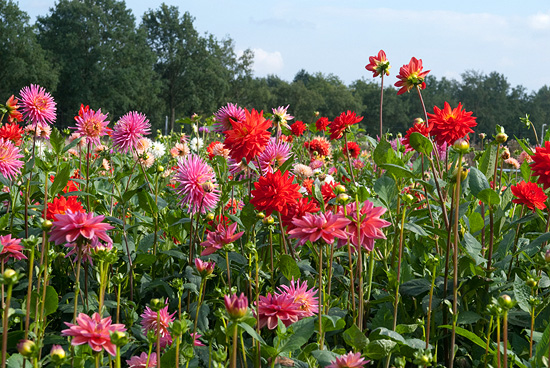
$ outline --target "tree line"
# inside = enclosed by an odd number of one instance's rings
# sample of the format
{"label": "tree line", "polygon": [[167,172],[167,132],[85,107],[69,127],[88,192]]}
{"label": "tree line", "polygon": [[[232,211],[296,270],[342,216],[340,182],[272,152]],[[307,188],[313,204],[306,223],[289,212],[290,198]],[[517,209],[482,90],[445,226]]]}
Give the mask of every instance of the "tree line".
{"label": "tree line", "polygon": [[[138,24],[123,0],[59,0],[47,15],[41,16],[32,25],[28,15],[11,0],[0,0],[0,99],[5,100],[29,83],[38,83],[50,91],[58,103],[58,127],[72,126],[81,103],[108,113],[113,122],[129,110],[137,110],[146,114],[155,129],[163,129],[165,116],[169,117],[171,129],[180,129],[173,124],[179,118],[194,114],[209,115],[228,102],[269,112],[273,107],[290,105],[289,111],[297,120],[312,121],[315,110],[331,119],[347,109],[365,117],[361,124],[368,133],[375,136],[378,132],[380,84],[362,69],[356,72],[361,78],[346,86],[336,75],[300,70],[290,82],[273,75],[257,78],[252,74],[253,52],[247,49],[238,57],[232,38],[219,39],[208,33],[201,34],[195,29],[193,16],[187,12],[180,12],[178,7],[162,4],[159,8],[146,11]],[[461,74],[461,81],[428,76],[423,96],[428,112],[447,101],[455,108],[459,101],[478,118],[476,132],[494,133],[496,124],[504,126],[510,136],[534,138],[532,131],[521,125],[519,118],[528,114],[539,132],[543,123],[550,123],[550,91],[548,85],[530,93],[522,86],[511,86],[504,75],[494,72],[487,74],[470,70]],[[404,133],[416,118],[423,115],[417,93],[396,96],[397,90],[391,86],[385,87],[384,104],[384,126],[387,131]],[[386,79],[393,82],[394,75]]]}

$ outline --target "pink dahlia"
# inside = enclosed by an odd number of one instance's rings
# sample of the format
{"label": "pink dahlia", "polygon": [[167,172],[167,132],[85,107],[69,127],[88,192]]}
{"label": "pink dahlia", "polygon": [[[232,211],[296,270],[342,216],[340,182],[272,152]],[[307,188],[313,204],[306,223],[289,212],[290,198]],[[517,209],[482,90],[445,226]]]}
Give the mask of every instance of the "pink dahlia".
{"label": "pink dahlia", "polygon": [[174,179],[178,184],[176,190],[180,198],[180,206],[189,205],[191,213],[194,214],[199,212],[203,214],[214,210],[219,200],[219,194],[220,192],[216,183],[216,178],[212,167],[205,163],[201,157],[195,154],[191,154],[178,162],[177,170]]}
{"label": "pink dahlia", "polygon": [[267,325],[269,329],[274,329],[277,327],[279,318],[286,327],[299,320],[302,314],[301,306],[299,303],[295,302],[293,297],[287,294],[274,294],[268,293],[267,296],[260,296],[258,303],[258,321],[260,328],[262,328]]}
{"label": "pink dahlia", "polygon": [[140,139],[145,135],[151,134],[149,121],[145,115],[134,111],[133,112],[129,112],[125,115],[115,124],[112,135],[113,144],[119,152],[125,153],[136,148]]}
{"label": "pink dahlia", "polygon": [[140,356],[134,356],[132,357],[128,360],[126,360],[127,365],[128,363],[128,368],[145,368],[156,367],[157,365],[157,357],[156,353],[153,352],[149,358],[149,362],[147,364],[148,354],[144,352],[142,352]]}
{"label": "pink dahlia", "polygon": [[127,330],[123,324],[112,324],[111,317],[102,318],[97,312],[91,317],[81,312],[76,319],[77,325],[65,322],[69,329],[62,330],[62,336],[73,336],[71,343],[74,346],[88,343],[94,352],[99,352],[104,349],[112,356],[116,356],[116,346],[111,342],[110,335],[112,332],[119,331],[123,332]]}
{"label": "pink dahlia", "polygon": [[170,334],[169,328],[170,324],[174,321],[174,316],[176,312],[169,314],[168,311],[168,305],[167,305],[158,312],[159,313],[153,311],[147,306],[143,314],[141,315],[142,319],[141,323],[143,332],[146,336],[148,331],[152,331],[157,332],[157,317],[160,313],[159,325],[160,323],[160,347],[163,348],[168,345],[172,343],[172,338]]}
{"label": "pink dahlia", "polygon": [[24,157],[20,152],[19,148],[18,148],[9,140],[5,140],[2,138],[0,138],[0,173],[5,177],[10,180],[20,173],[20,170],[24,163],[19,159]]}
{"label": "pink dahlia", "polygon": [[86,213],[77,212],[73,213],[69,210],[64,214],[57,214],[50,233],[49,241],[54,241],[57,245],[76,242],[80,243],[85,240],[92,241],[96,237],[108,243],[113,243],[112,239],[107,235],[107,231],[114,227],[102,221],[106,218],[102,215],[94,216],[94,212]]}
{"label": "pink dahlia", "polygon": [[276,124],[279,124],[286,127],[286,128],[290,129],[289,125],[288,125],[287,121],[292,120],[294,117],[287,113],[287,111],[290,105],[285,106],[287,107],[281,106],[279,106],[279,107],[275,109],[275,108],[272,109],[273,115],[273,119]]}
{"label": "pink dahlia", "polygon": [[361,353],[356,353],[350,352],[346,354],[339,357],[329,365],[325,368],[361,368],[370,362],[361,357]]}
{"label": "pink dahlia", "polygon": [[92,144],[99,145],[101,144],[100,137],[110,134],[111,129],[107,127],[110,121],[106,121],[107,115],[101,113],[101,108],[96,112],[90,108],[86,110],[81,110],[81,114],[75,117],[76,123],[76,128],[72,128],[83,137],[86,142]]}
{"label": "pink dahlia", "polygon": [[215,266],[215,262],[202,261],[200,258],[195,258],[194,262],[196,267],[197,271],[201,277],[205,277],[209,276],[213,273]]}
{"label": "pink dahlia", "polygon": [[226,295],[224,297],[224,301],[225,307],[229,316],[234,319],[238,320],[245,316],[247,312],[248,308],[248,298],[242,292],[240,296],[236,294],[230,295],[232,296]]}
{"label": "pink dahlia", "polygon": [[[387,239],[381,229],[388,226],[392,223],[380,218],[386,211],[386,208],[382,207],[374,207],[373,203],[367,200],[366,200],[361,207],[360,211],[360,234],[358,234],[358,229],[356,224],[357,218],[356,203],[352,202],[346,206],[346,212],[353,220],[348,228],[351,244],[358,248],[360,243],[367,251],[372,251],[374,247],[374,243],[375,239]],[[339,245],[341,246],[345,244],[346,240],[340,240]],[[339,213],[344,213],[341,209]],[[360,240],[358,239],[358,235],[360,235]]]}
{"label": "pink dahlia", "polygon": [[5,263],[6,263],[8,259],[13,258],[17,260],[26,259],[28,258],[21,252],[24,248],[20,243],[21,240],[17,238],[12,238],[11,234],[7,234],[9,235],[0,236],[0,244],[2,247],[0,254],[0,260]]}
{"label": "pink dahlia", "polygon": [[205,345],[202,341],[198,340],[203,336],[201,334],[195,333],[190,333],[191,338],[192,336],[193,342],[193,346],[205,346]]}
{"label": "pink dahlia", "polygon": [[236,222],[228,226],[220,223],[214,231],[209,231],[207,235],[207,239],[200,245],[205,248],[202,252],[200,256],[205,256],[213,253],[222,248],[226,245],[234,242],[240,238],[244,233],[244,231],[235,234],[237,224]]}
{"label": "pink dahlia", "polygon": [[308,290],[307,280],[300,284],[300,280],[295,281],[292,279],[289,286],[285,285],[281,285],[279,289],[280,294],[285,293],[293,298],[295,303],[299,303],[302,314],[301,318],[312,316],[317,314],[319,310],[318,299],[315,295],[317,294],[317,290],[313,288]]}
{"label": "pink dahlia", "polygon": [[44,88],[37,85],[31,84],[31,85],[23,88],[20,92],[21,99],[20,104],[24,117],[34,124],[41,122],[53,123],[56,119],[56,105],[50,93],[46,92]]}
{"label": "pink dahlia", "polygon": [[239,122],[244,121],[246,118],[245,110],[235,104],[229,103],[227,105],[219,109],[214,115],[215,120],[217,123],[213,125],[213,132],[223,133],[224,131],[232,129],[232,125],[230,121]]}
{"label": "pink dahlia", "polygon": [[289,143],[280,141],[278,144],[275,139],[271,139],[269,143],[266,147],[264,151],[258,156],[259,165],[264,175],[267,173],[272,173],[282,166],[283,163],[287,161],[290,156],[291,147]]}
{"label": "pink dahlia", "polygon": [[347,225],[351,223],[350,220],[339,214],[333,214],[329,211],[324,213],[316,214],[307,213],[300,219],[291,220],[295,227],[295,228],[289,231],[289,238],[299,238],[298,245],[303,245],[309,240],[312,244],[322,238],[327,243],[332,244],[336,238],[345,240],[349,237],[345,229]]}

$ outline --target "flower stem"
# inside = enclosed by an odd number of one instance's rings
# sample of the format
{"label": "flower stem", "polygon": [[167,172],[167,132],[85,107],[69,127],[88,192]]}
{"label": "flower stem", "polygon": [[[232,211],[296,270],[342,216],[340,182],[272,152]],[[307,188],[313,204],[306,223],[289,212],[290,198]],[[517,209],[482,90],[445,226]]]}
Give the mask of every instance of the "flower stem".
{"label": "flower stem", "polygon": [[381,73],[381,85],[380,104],[380,112],[379,116],[380,122],[380,138],[382,138],[383,134],[383,104],[384,84],[384,74],[386,73]]}
{"label": "flower stem", "polygon": [[227,270],[228,286],[230,291],[231,289],[231,281],[230,266],[230,262],[228,254],[228,251],[226,251],[225,254]]}
{"label": "flower stem", "polygon": [[508,309],[504,309],[503,322],[503,346],[504,350],[503,354],[504,362],[504,368],[508,367],[507,357],[508,357],[507,351],[508,333],[508,320],[507,322],[508,316]]}
{"label": "flower stem", "polygon": [[32,285],[34,266],[35,251],[34,246],[30,249],[29,264],[29,277],[27,289],[26,307],[25,328],[25,340],[28,339],[28,335],[30,322],[30,310],[32,290]]}
{"label": "flower stem", "polygon": [[405,220],[406,214],[406,205],[403,205],[402,216],[400,229],[399,252],[398,256],[397,273],[396,287],[394,305],[393,327],[393,331],[397,330],[396,329],[397,323],[397,317],[399,297],[399,288],[401,272],[401,267],[403,251],[404,231]]}
{"label": "flower stem", "polygon": [[322,315],[324,307],[323,282],[322,272],[323,270],[322,264],[323,262],[323,248],[321,245],[319,248],[319,258],[318,270],[319,280],[319,309],[318,313],[319,345],[319,350],[323,350],[323,340],[322,319]]}
{"label": "flower stem", "polygon": [[232,353],[231,355],[230,368],[236,368],[237,366],[237,357],[238,337],[238,325],[234,323],[233,340]]}
{"label": "flower stem", "polygon": [[80,290],[80,280],[81,260],[82,256],[81,252],[81,248],[80,245],[76,245],[78,249],[77,252],[77,268],[76,272],[75,289],[74,303],[73,318],[73,324],[76,324],[77,310],[78,302],[78,298]]}
{"label": "flower stem", "polygon": [[155,368],[161,368],[161,354],[160,356],[161,348],[161,332],[160,315],[160,311],[157,311],[157,339],[156,343],[157,361],[157,367]]}
{"label": "flower stem", "polygon": [[345,130],[344,132],[344,136],[345,148],[347,153],[346,157],[347,156],[348,165],[351,177],[354,183],[356,182],[353,170],[353,168],[351,160],[351,155],[349,151],[347,150],[348,146],[347,132]]}
{"label": "flower stem", "polygon": [[427,349],[429,348],[429,344],[431,328],[431,320],[432,308],[433,294],[435,285],[437,265],[437,262],[434,262],[432,270],[432,277],[429,295],[429,301],[427,314],[426,337],[426,343],[425,348]]}
{"label": "flower stem", "polygon": [[2,368],[6,368],[7,350],[8,326],[8,321],[10,305],[13,287],[13,283],[8,284],[7,292],[6,301],[4,309],[2,325],[3,326],[2,337]]}

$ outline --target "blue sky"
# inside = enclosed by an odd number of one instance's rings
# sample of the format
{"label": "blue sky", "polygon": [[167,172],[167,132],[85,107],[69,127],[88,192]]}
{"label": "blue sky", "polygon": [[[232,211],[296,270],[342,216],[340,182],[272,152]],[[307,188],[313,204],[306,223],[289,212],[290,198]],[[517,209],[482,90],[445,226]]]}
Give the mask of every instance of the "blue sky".
{"label": "blue sky", "polygon": [[[380,49],[384,49],[392,66],[390,80],[393,84],[401,65],[408,63],[412,56],[422,59],[425,68],[439,78],[443,76],[460,80],[460,74],[468,69],[488,73],[494,71],[504,74],[512,86],[523,85],[530,92],[550,83],[550,4],[547,0],[507,1],[466,0],[461,2],[439,1],[390,1],[380,2],[368,1],[308,0],[272,1],[250,0],[205,0],[185,1],[165,0],[166,4],[178,6],[181,12],[188,11],[195,19],[195,28],[202,33],[207,32],[221,39],[227,37],[233,38],[237,52],[249,48],[255,51],[255,76],[273,74],[290,81],[301,68],[311,73],[319,72],[337,75],[347,84],[357,79],[373,77],[364,68],[370,55],[375,55]],[[37,15],[47,15],[55,0],[19,0],[19,7],[30,15],[33,22]],[[146,10],[160,7],[161,0],[129,0],[125,2],[133,11],[138,23]]]}

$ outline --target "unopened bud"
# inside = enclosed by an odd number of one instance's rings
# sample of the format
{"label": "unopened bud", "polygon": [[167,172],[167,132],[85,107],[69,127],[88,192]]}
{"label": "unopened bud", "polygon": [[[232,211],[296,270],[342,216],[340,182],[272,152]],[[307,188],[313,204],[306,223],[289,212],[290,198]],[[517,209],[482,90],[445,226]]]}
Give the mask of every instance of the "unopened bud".
{"label": "unopened bud", "polygon": [[157,312],[161,310],[165,305],[164,301],[156,298],[151,300],[150,305],[151,310],[152,310],[155,312]]}
{"label": "unopened bud", "polygon": [[508,148],[506,147],[504,147],[502,153],[501,152],[501,157],[504,161],[505,160],[510,158],[510,152]]}
{"label": "unopened bud", "polygon": [[207,222],[208,221],[210,221],[214,220],[215,216],[213,213],[208,213],[206,217]]}
{"label": "unopened bud", "polygon": [[112,343],[119,347],[120,347],[124,346],[128,344],[128,336],[125,332],[121,331],[113,331],[110,335],[110,339]]}
{"label": "unopened bud", "polygon": [[33,341],[29,340],[21,340],[17,346],[17,348],[20,354],[25,357],[29,358],[34,356],[38,353],[38,349],[36,345]]}
{"label": "unopened bud", "polygon": [[550,263],[550,249],[548,250],[547,250],[544,257],[546,262]]}
{"label": "unopened bud", "polygon": [[333,189],[335,189],[335,193],[341,194],[339,193],[345,193],[346,191],[346,187],[344,185],[340,184],[338,185]]}
{"label": "unopened bud", "polygon": [[496,142],[502,144],[506,142],[508,138],[508,135],[504,133],[498,133],[495,138]]}
{"label": "unopened bud", "polygon": [[342,203],[346,203],[349,199],[349,195],[348,195],[345,193],[340,193],[337,197],[337,202]]}
{"label": "unopened bud", "polygon": [[268,216],[263,219],[262,220],[263,224],[272,225],[274,222],[274,218],[272,216]]}
{"label": "unopened bud", "polygon": [[66,357],[66,353],[62,346],[53,344],[50,354],[52,361],[55,364],[60,365],[61,363],[65,358]]}
{"label": "unopened bud", "polygon": [[165,168],[161,165],[160,164],[157,168],[157,172],[159,173],[164,172]]}
{"label": "unopened bud", "polygon": [[54,223],[50,220],[47,220],[47,219],[43,221],[41,225],[41,229],[44,231],[48,231],[52,228],[53,224]]}
{"label": "unopened bud", "polygon": [[467,153],[470,147],[470,145],[469,141],[463,138],[460,138],[454,142],[453,147],[456,151],[463,154]]}
{"label": "unopened bud", "polygon": [[262,212],[258,212],[256,216],[258,219],[264,219],[265,217],[265,213]]}
{"label": "unopened bud", "polygon": [[486,138],[486,134],[484,133],[479,133],[478,137],[482,140],[484,140]]}
{"label": "unopened bud", "polygon": [[506,294],[505,294],[501,296],[500,297],[498,301],[500,306],[504,309],[509,309],[513,307],[515,303],[514,302],[510,296]]}
{"label": "unopened bud", "polygon": [[2,275],[3,283],[7,285],[12,285],[16,283],[18,278],[18,275],[16,271],[10,268],[7,268]]}

